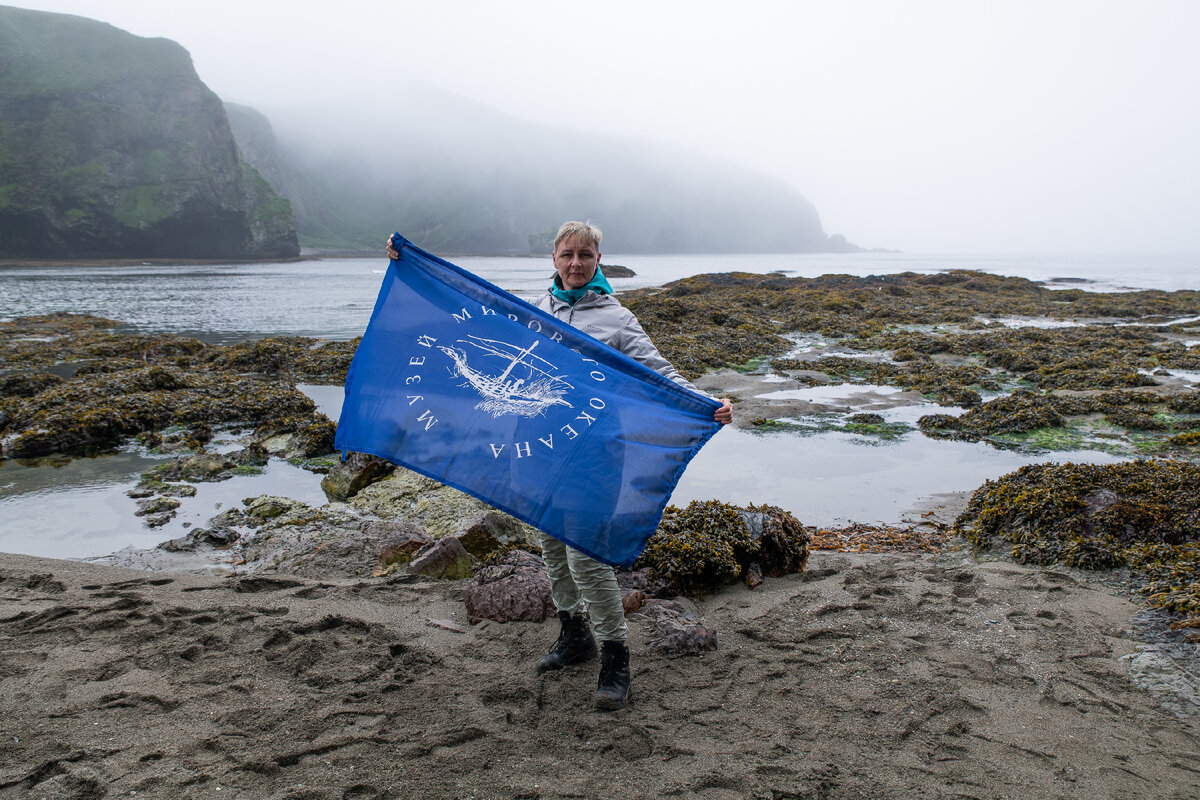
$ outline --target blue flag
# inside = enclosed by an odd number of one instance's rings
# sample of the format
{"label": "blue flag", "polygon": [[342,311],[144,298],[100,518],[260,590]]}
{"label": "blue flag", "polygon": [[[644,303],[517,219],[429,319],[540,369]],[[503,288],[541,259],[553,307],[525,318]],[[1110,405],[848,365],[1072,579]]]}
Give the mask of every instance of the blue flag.
{"label": "blue flag", "polygon": [[371,318],[349,370],[335,445],[340,450],[374,454],[465,492],[608,564],[631,566],[658,525],[668,499],[689,461],[720,427],[712,418],[720,403],[685,388],[524,301],[396,236],[393,240],[401,258],[390,263]]}

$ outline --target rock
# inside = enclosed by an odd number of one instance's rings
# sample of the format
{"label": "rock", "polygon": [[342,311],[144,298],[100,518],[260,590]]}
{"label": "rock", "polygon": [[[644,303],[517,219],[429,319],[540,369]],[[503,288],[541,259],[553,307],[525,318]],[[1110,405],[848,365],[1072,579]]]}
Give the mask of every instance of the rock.
{"label": "rock", "polygon": [[371,575],[378,558],[378,543],[367,539],[362,533],[362,519],[343,506],[314,508],[298,503],[289,510],[263,523],[254,536],[245,538],[238,546],[248,569],[266,569],[285,574],[322,579],[337,577],[364,578]]}
{"label": "rock", "polygon": [[[384,519],[408,519],[420,525],[435,539],[458,535],[469,525],[468,520],[473,520],[490,513],[500,515],[496,510],[471,496],[412,471],[402,468],[394,468],[394,472],[382,479],[364,488],[347,502],[362,513]],[[534,543],[536,539],[534,529],[516,522],[522,532],[521,543]]]}
{"label": "rock", "polygon": [[496,563],[482,567],[467,583],[463,593],[470,623],[474,624],[485,618],[501,622],[523,621],[540,622],[555,614],[550,591],[550,583],[541,557],[523,550],[513,549],[501,556]]}
{"label": "rock", "polygon": [[181,504],[179,500],[174,498],[158,496],[153,498],[138,500],[138,509],[135,513],[136,516],[146,516],[166,512],[174,512]]}
{"label": "rock", "polygon": [[526,541],[524,526],[517,520],[505,514],[492,511],[461,520],[460,529],[456,535],[466,550],[477,558],[482,558],[506,545],[514,544]]}
{"label": "rock", "polygon": [[[0,396],[7,397],[27,397],[35,395],[48,388],[60,385],[64,382],[63,377],[47,372],[19,372],[14,374],[0,375]],[[7,414],[0,418],[0,426],[7,420]]]}
{"label": "rock", "polygon": [[601,269],[604,275],[609,278],[627,278],[636,277],[637,273],[632,269],[624,265],[608,264],[602,264]]}
{"label": "rock", "polygon": [[262,495],[257,497],[243,499],[245,514],[253,520],[260,523],[280,516],[285,513],[302,508],[311,508],[302,502],[279,496]]}
{"label": "rock", "polygon": [[430,543],[417,552],[404,571],[409,574],[417,574],[440,579],[453,580],[469,577],[472,558],[457,538],[449,536]]}
{"label": "rock", "polygon": [[345,460],[330,470],[320,484],[329,501],[344,501],[354,496],[365,487],[389,475],[396,470],[396,465],[378,457],[359,453],[351,453]]}
{"label": "rock", "polygon": [[239,533],[228,528],[215,527],[207,529],[203,528],[192,531],[185,536],[160,543],[157,548],[170,552],[192,552],[206,547],[219,549],[232,546],[240,537]]}
{"label": "rock", "polygon": [[190,497],[196,494],[196,488],[189,484],[177,484],[167,483],[155,477],[152,472],[143,475],[138,484],[134,488],[127,491],[126,495],[131,498],[138,499],[151,497],[157,495],[180,497]]}
{"label": "rock", "polygon": [[639,614],[647,623],[646,644],[671,657],[696,654],[717,649],[717,634],[715,630],[704,625],[696,605],[682,598],[671,600],[650,599],[642,608]]}
{"label": "rock", "polygon": [[751,540],[758,540],[759,546],[750,563],[746,565],[743,576],[744,581],[753,588],[761,582],[763,577],[777,577],[803,571],[808,561],[810,535],[793,515],[778,507],[764,505],[738,511],[750,531]]}
{"label": "rock", "polygon": [[628,615],[636,612],[646,603],[646,596],[644,592],[638,589],[622,589],[622,597],[624,613]]}
{"label": "rock", "polygon": [[202,453],[179,458],[155,468],[146,474],[149,479],[203,482],[221,481],[229,477],[234,469],[239,465],[239,461],[226,455]]}
{"label": "rock", "polygon": [[368,541],[375,542],[378,549],[377,563],[371,575],[377,577],[389,574],[393,569],[410,563],[417,552],[434,541],[420,526],[408,521],[389,521],[373,520],[363,523],[362,528],[363,537]]}

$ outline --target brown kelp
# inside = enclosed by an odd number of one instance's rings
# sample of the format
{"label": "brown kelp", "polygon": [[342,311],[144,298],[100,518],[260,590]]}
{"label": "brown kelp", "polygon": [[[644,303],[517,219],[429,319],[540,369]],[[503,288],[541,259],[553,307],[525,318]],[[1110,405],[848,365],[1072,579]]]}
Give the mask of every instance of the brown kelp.
{"label": "brown kelp", "polygon": [[979,548],[988,549],[998,542],[1011,543],[1010,554],[1017,561],[1044,564],[1058,563],[1084,569],[1128,568],[1135,582],[1152,604],[1191,619],[1200,618],[1200,466],[1179,460],[1147,460],[1108,465],[1046,464],[1026,466],[978,489],[952,528]]}

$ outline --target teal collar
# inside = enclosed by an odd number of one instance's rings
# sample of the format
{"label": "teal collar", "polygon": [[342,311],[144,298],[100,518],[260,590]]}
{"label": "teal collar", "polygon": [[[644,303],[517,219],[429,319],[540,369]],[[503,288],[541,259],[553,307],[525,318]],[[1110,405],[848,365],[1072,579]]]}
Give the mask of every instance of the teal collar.
{"label": "teal collar", "polygon": [[555,274],[550,290],[553,295],[573,306],[579,300],[590,291],[603,295],[612,293],[612,287],[601,271],[599,265],[597,265],[596,273],[591,281],[583,287],[576,289],[562,289],[560,277]]}

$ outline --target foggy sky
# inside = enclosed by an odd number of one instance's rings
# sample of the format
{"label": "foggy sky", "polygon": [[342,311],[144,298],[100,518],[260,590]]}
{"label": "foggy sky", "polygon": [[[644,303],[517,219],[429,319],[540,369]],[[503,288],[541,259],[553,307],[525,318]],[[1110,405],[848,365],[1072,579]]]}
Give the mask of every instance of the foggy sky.
{"label": "foggy sky", "polygon": [[1200,23],[1200,3],[1193,0],[1046,0],[1002,3],[967,0],[854,0],[750,2],[623,0],[586,4],[536,0],[453,2],[396,0],[25,0],[12,5],[97,18],[138,35],[172,38],[190,51],[201,79],[222,98],[264,110],[317,98],[359,94],[384,104],[398,82],[420,81],[527,120],[603,134],[636,135],[725,158],[784,179],[816,205],[825,228],[865,247],[899,248],[912,253],[1200,253],[1200,49],[1194,46]]}

